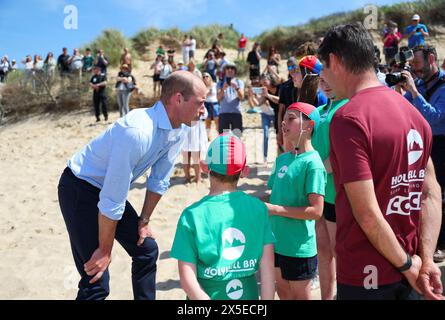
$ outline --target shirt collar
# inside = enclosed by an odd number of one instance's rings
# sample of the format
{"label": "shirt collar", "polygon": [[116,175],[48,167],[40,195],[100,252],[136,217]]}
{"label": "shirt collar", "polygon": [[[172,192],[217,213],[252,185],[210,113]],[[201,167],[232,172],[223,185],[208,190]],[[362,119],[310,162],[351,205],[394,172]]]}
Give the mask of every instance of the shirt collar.
{"label": "shirt collar", "polygon": [[172,130],[173,128],[172,126],[166,110],[165,107],[161,101],[158,101],[154,107],[155,110],[157,115],[158,115],[158,127],[162,129],[168,130]]}

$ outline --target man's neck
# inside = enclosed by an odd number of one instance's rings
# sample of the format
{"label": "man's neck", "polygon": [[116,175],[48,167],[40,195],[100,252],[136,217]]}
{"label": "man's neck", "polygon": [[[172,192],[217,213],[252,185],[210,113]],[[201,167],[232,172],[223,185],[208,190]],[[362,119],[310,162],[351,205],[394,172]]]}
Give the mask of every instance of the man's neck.
{"label": "man's neck", "polygon": [[357,75],[350,74],[346,77],[345,82],[349,84],[346,90],[346,98],[350,99],[356,95],[359,92],[366,89],[371,88],[382,86],[382,85],[377,78],[376,74],[374,70],[370,70],[365,73]]}
{"label": "man's neck", "polygon": [[440,69],[436,66],[433,66],[429,75],[427,78],[423,79],[424,83],[427,85],[433,81],[434,81],[436,77],[438,77]]}

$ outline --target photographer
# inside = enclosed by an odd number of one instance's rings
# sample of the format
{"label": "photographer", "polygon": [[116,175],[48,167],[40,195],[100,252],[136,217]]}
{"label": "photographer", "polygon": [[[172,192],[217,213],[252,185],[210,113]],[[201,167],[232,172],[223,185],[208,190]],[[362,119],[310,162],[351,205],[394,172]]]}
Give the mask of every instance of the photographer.
{"label": "photographer", "polygon": [[424,24],[420,24],[420,16],[416,13],[412,18],[412,25],[408,26],[405,30],[404,35],[405,38],[408,38],[408,44],[409,48],[413,48],[416,46],[425,44],[425,37],[429,37],[429,33],[427,28]]}
{"label": "photographer", "polygon": [[[443,191],[445,187],[445,71],[441,71],[438,66],[436,49],[432,46],[418,46],[413,49],[414,54],[414,58],[411,63],[413,73],[417,76],[417,80],[414,80],[410,72],[405,70],[401,72],[405,80],[401,85],[407,92],[405,96],[421,113],[429,123],[432,129],[433,137],[432,152],[431,156],[434,163],[438,181]],[[445,249],[445,243],[444,206],[442,206],[442,224],[436,252],[434,257],[436,262],[441,262],[445,260],[445,253],[440,251]]]}
{"label": "photographer", "polygon": [[241,110],[241,103],[244,99],[244,83],[236,77],[237,68],[235,64],[231,63],[227,63],[224,68],[224,72],[225,76],[223,80],[218,82],[217,87],[217,98],[220,104],[219,125],[219,133],[222,134],[226,130],[233,130],[236,135],[241,136],[243,129],[243,124]]}

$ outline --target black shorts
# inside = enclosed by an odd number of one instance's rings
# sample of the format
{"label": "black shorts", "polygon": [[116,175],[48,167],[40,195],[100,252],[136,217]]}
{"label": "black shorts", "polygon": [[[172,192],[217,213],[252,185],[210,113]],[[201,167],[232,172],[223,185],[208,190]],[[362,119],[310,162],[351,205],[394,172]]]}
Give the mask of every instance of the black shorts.
{"label": "black shorts", "polygon": [[155,82],[159,82],[160,80],[160,75],[159,74],[155,74],[153,77],[153,81]]}
{"label": "black shorts", "polygon": [[243,127],[242,114],[240,113],[220,113],[219,116],[219,132],[220,134],[224,133],[224,130],[228,130],[235,131],[235,134],[241,134],[243,131]]}
{"label": "black shorts", "polygon": [[316,275],[317,271],[318,261],[317,255],[313,257],[309,258],[301,258],[284,256],[277,253],[275,253],[275,267],[280,268],[283,280],[294,281],[302,281],[309,280],[313,279]]}
{"label": "black shorts", "polygon": [[335,206],[336,205],[325,202],[324,203],[323,217],[328,221],[334,223],[336,223],[336,215]]}
{"label": "black shorts", "polygon": [[164,81],[166,80],[164,79],[159,79],[161,86],[162,86]]}

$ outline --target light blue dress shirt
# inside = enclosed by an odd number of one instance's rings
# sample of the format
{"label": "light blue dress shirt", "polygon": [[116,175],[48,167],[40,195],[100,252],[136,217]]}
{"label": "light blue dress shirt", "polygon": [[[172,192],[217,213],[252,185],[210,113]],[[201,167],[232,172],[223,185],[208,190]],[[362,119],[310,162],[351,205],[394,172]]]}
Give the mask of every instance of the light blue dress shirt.
{"label": "light blue dress shirt", "polygon": [[[413,104],[420,112],[431,126],[432,132],[434,136],[439,135],[445,135],[445,85],[440,86],[431,97],[429,103],[423,96],[426,95],[427,89],[423,80],[416,80],[415,83],[420,95],[414,99],[410,91],[405,94],[405,98]],[[440,71],[439,78],[445,77],[445,71]],[[431,88],[438,81],[436,80],[428,85],[428,88]]]}
{"label": "light blue dress shirt", "polygon": [[68,161],[68,166],[76,177],[86,181],[101,190],[99,197],[98,207],[102,214],[113,220],[120,220],[123,214],[130,186],[151,167],[151,173],[147,180],[147,190],[162,195],[166,192],[170,184],[170,178],[177,157],[180,151],[189,127],[183,125],[177,129],[173,129],[164,106],[162,102],[158,102],[151,108],[133,110],[108,128],[104,133],[94,139]]}

